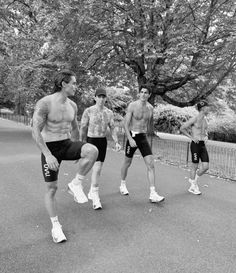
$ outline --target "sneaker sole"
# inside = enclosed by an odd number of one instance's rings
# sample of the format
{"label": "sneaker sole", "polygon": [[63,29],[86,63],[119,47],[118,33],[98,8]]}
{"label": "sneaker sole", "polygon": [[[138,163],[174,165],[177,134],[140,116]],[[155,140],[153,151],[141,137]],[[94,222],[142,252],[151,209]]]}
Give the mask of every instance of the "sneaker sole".
{"label": "sneaker sole", "polygon": [[151,199],[148,200],[152,203],[160,203],[164,201],[166,199],[164,198],[159,201],[155,201]]}
{"label": "sneaker sole", "polygon": [[73,196],[74,197],[74,201],[77,203],[81,203],[79,204],[88,202],[88,200],[84,200],[83,202],[78,202],[78,200],[75,196],[73,192],[70,190],[69,185],[67,191],[67,192]]}
{"label": "sneaker sole", "polygon": [[57,241],[55,237],[52,236],[54,244],[55,243],[62,243],[67,241],[67,239],[65,238],[61,239],[63,240]]}
{"label": "sneaker sole", "polygon": [[130,194],[128,193],[126,193],[120,192],[121,195],[126,196]]}
{"label": "sneaker sole", "polygon": [[201,195],[202,193],[201,192],[197,193],[194,192],[190,190],[187,191],[195,195]]}

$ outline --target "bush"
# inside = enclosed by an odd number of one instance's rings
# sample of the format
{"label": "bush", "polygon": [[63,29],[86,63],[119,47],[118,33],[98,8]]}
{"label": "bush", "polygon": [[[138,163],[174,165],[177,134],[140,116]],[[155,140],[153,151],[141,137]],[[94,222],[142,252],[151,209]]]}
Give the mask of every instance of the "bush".
{"label": "bush", "polygon": [[231,114],[230,116],[226,115],[221,115],[219,116],[213,116],[209,122],[209,139],[214,140],[228,142],[236,143],[236,116],[234,115],[232,116]]}
{"label": "bush", "polygon": [[171,105],[160,105],[154,109],[154,130],[156,131],[175,134],[179,133],[180,126],[190,118],[195,115],[197,114],[197,110],[193,107],[189,107],[181,108]]}

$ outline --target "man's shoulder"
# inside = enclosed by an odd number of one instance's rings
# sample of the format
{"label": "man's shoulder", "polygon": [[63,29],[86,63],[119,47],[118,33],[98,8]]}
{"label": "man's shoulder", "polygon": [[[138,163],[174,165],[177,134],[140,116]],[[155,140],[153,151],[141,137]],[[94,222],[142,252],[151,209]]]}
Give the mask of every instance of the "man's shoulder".
{"label": "man's shoulder", "polygon": [[130,108],[135,108],[138,104],[139,106],[139,102],[137,99],[136,101],[130,102],[128,106]]}
{"label": "man's shoulder", "polygon": [[148,101],[147,103],[147,107],[151,110],[154,108],[153,105],[151,105]]}
{"label": "man's shoulder", "polygon": [[48,106],[51,100],[51,95],[48,95],[43,97],[37,101],[36,105],[41,106],[39,105],[44,105]]}
{"label": "man's shoulder", "polygon": [[113,114],[113,111],[106,107],[104,107],[104,110],[109,114]]}
{"label": "man's shoulder", "polygon": [[69,102],[73,108],[77,108],[77,107],[76,103],[72,100],[68,98]]}

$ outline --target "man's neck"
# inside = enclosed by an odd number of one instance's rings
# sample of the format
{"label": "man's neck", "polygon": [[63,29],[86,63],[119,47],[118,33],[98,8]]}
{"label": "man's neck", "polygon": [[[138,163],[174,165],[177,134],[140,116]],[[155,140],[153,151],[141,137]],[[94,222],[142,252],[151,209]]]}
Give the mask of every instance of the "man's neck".
{"label": "man's neck", "polygon": [[104,109],[104,105],[97,105],[96,103],[96,108],[100,111],[102,111]]}
{"label": "man's neck", "polygon": [[56,95],[56,97],[58,101],[59,102],[63,104],[66,103],[68,97],[67,96],[63,91],[59,91],[61,92],[55,93]]}

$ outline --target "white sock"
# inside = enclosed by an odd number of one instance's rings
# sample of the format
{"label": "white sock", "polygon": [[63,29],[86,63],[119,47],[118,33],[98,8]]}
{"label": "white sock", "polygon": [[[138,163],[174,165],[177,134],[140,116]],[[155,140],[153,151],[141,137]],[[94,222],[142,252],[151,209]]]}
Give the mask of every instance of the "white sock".
{"label": "white sock", "polygon": [[99,187],[97,186],[93,187],[95,186],[91,186],[90,191],[93,192],[100,190],[99,189]]}
{"label": "white sock", "polygon": [[73,179],[73,184],[76,185],[82,184],[83,180],[84,180],[85,176],[78,174],[76,174],[76,176],[74,180]]}
{"label": "white sock", "polygon": [[150,188],[150,193],[152,193],[156,192],[155,189],[154,185],[153,187],[152,185]]}
{"label": "white sock", "polygon": [[121,185],[126,185],[126,180],[121,180]]}
{"label": "white sock", "polygon": [[195,177],[195,181],[197,181],[199,177],[197,173],[196,173]]}
{"label": "white sock", "polygon": [[58,219],[58,216],[54,216],[56,217],[50,217],[50,218],[52,225],[53,228],[57,226],[61,226]]}

